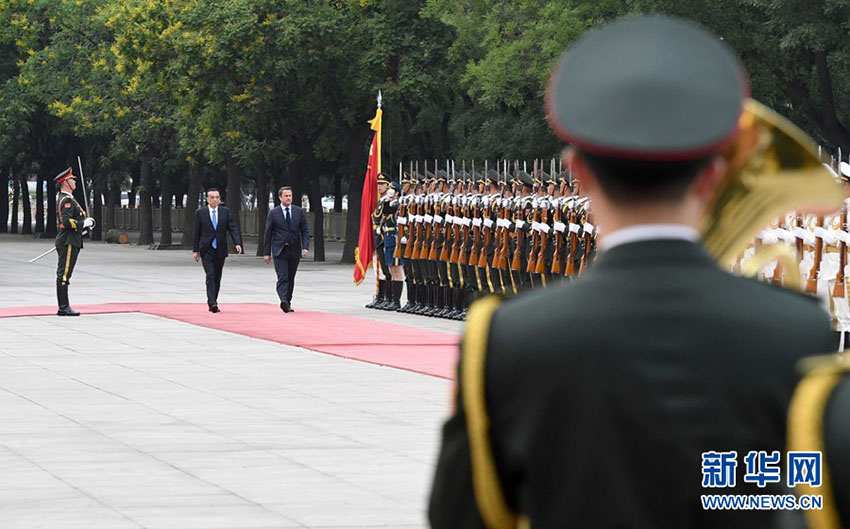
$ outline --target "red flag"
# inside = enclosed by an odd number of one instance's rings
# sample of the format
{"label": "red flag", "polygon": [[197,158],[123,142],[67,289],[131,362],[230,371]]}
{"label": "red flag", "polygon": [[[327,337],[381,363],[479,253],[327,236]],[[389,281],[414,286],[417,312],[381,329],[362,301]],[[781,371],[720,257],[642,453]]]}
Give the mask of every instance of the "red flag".
{"label": "red flag", "polygon": [[373,230],[371,216],[375,209],[377,202],[377,179],[380,169],[381,124],[382,110],[379,108],[374,119],[370,121],[372,130],[376,131],[370,148],[361,201],[361,210],[358,246],[355,250],[355,267],[353,275],[355,284],[359,285],[365,279],[375,251]]}

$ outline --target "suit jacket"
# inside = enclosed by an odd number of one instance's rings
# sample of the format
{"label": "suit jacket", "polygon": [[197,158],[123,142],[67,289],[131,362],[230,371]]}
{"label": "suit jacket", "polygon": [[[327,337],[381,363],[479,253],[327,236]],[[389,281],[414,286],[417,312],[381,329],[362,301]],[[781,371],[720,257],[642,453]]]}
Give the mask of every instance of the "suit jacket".
{"label": "suit jacket", "polygon": [[296,249],[299,257],[302,249],[309,249],[309,230],[306,215],[300,206],[290,205],[290,223],[286,224],[282,208],[278,206],[269,211],[265,228],[264,241],[264,256],[280,256],[284,248],[288,246]]}
{"label": "suit jacket", "polygon": [[241,236],[231,211],[223,205],[219,205],[217,209],[217,226],[214,231],[209,206],[200,208],[195,212],[193,234],[193,251],[203,253],[212,250],[212,242],[214,238],[217,242],[216,254],[220,257],[228,257],[227,235],[228,231],[235,245],[242,246]]}
{"label": "suit jacket", "polygon": [[[801,356],[831,350],[830,320],[811,298],[723,272],[699,245],[681,240],[655,240],[619,245],[600,255],[592,270],[572,284],[531,293],[503,303],[493,316],[487,343],[485,391],[494,461],[508,504],[514,511],[527,514],[534,529],[571,527],[618,528],[776,527],[776,511],[705,511],[700,502],[700,494],[730,493],[733,489],[702,489],[701,454],[706,451],[738,451],[738,485],[742,485],[745,455],[751,450],[783,450],[785,446],[785,413],[798,376],[794,365]],[[464,407],[459,399],[456,413],[446,423],[429,509],[432,528],[483,527],[471,486],[469,444]],[[737,487],[734,493],[776,494],[779,486],[769,485],[765,489]]]}

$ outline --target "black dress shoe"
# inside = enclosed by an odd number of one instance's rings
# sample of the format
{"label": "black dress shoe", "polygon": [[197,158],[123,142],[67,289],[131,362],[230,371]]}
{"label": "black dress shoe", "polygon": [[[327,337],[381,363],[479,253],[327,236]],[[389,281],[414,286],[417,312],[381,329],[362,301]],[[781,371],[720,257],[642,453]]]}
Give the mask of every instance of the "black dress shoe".
{"label": "black dress shoe", "polygon": [[287,313],[291,312],[291,309],[288,303],[286,302],[281,302],[280,305],[281,310],[285,313]]}
{"label": "black dress shoe", "polygon": [[58,307],[57,316],[79,316],[80,314],[79,312],[75,311],[69,306]]}
{"label": "black dress shoe", "polygon": [[213,313],[219,313],[220,311],[220,310],[217,305],[213,305],[209,307],[209,311]]}

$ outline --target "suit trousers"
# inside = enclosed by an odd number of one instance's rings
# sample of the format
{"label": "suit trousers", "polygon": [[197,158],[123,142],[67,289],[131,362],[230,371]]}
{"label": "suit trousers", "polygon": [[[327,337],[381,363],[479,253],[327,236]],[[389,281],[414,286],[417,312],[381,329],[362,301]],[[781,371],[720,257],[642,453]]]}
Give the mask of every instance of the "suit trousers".
{"label": "suit trousers", "polygon": [[208,250],[201,255],[201,259],[206,277],[207,302],[209,306],[217,305],[217,298],[220,290],[220,286],[223,268],[226,257],[218,255],[215,250]]}
{"label": "suit trousers", "polygon": [[279,255],[274,256],[274,262],[277,279],[276,287],[279,298],[281,302],[291,303],[294,287],[295,276],[300,260],[300,252],[291,246],[286,246]]}

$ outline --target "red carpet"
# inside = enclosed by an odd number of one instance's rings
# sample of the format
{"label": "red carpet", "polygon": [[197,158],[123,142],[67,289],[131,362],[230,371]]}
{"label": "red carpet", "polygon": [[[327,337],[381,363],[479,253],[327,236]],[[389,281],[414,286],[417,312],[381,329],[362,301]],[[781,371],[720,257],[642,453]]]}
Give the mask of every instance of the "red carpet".
{"label": "red carpet", "polygon": [[[139,312],[168,318],[205,327],[300,347],[311,350],[380,365],[393,367],[448,379],[454,378],[459,336],[451,334],[348,316],[308,311],[283,314],[275,304],[234,304],[222,305],[222,313],[211,314],[205,304],[138,303],[115,303],[108,304],[74,306],[84,314],[101,314]],[[0,317],[45,316],[55,315],[56,307],[20,307],[16,308],[0,308]]]}

